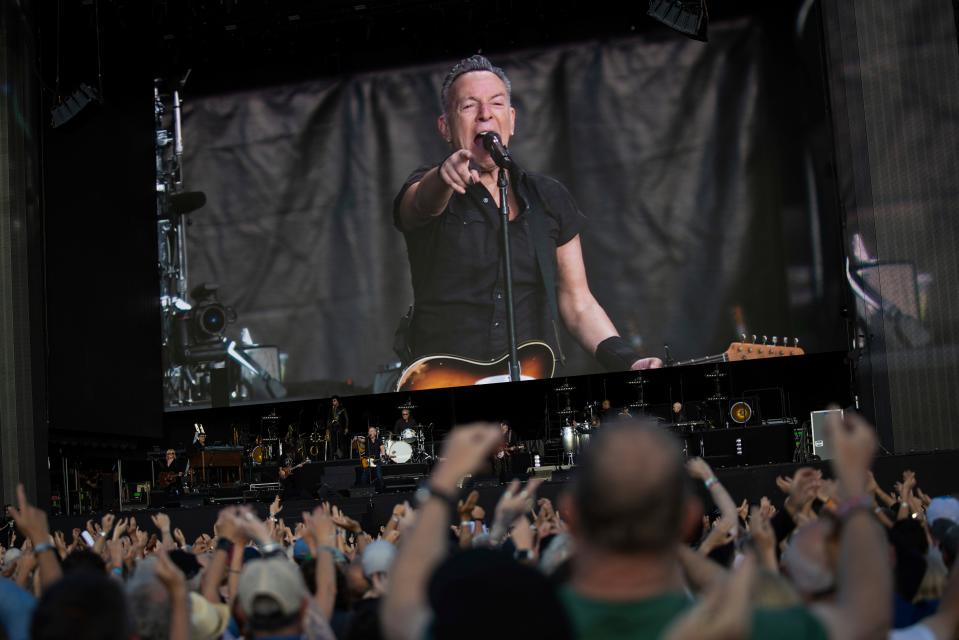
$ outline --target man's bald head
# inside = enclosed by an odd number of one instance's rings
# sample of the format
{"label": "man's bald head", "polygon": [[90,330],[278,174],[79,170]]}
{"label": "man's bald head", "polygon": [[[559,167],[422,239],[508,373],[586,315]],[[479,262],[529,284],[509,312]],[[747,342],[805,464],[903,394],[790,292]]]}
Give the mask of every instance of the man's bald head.
{"label": "man's bald head", "polygon": [[672,436],[655,426],[637,421],[624,421],[601,431],[581,460],[573,495],[576,509],[579,535],[590,544],[611,551],[623,553],[659,551],[676,544],[680,540],[684,511],[690,492],[680,448]]}

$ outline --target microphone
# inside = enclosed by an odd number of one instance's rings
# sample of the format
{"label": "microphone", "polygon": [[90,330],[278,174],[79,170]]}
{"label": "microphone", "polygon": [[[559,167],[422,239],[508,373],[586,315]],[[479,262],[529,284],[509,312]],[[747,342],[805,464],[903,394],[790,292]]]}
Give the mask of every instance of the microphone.
{"label": "microphone", "polygon": [[484,147],[491,156],[497,166],[507,169],[513,168],[514,164],[508,150],[503,144],[498,134],[493,131],[488,131],[480,134]]}

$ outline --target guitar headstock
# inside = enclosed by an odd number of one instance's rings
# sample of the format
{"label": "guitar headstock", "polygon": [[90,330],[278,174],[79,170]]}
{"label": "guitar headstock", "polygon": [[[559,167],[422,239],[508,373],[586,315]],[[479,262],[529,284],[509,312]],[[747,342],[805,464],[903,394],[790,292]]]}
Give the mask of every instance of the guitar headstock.
{"label": "guitar headstock", "polygon": [[771,340],[766,336],[762,336],[761,342],[755,334],[748,340],[746,335],[741,335],[741,340],[737,342],[732,342],[725,353],[728,361],[734,361],[781,357],[787,356],[804,355],[804,350],[798,346],[799,339],[784,337],[780,340],[777,336],[773,336]]}

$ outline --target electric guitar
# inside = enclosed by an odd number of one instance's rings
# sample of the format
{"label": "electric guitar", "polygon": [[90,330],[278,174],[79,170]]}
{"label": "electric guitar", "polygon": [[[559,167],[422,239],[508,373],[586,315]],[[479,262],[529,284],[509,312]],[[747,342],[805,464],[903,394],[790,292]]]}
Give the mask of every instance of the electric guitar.
{"label": "electric guitar", "polygon": [[291,467],[287,466],[280,467],[279,472],[279,476],[281,479],[285,479],[291,475],[294,471],[310,463],[312,461],[308,458],[302,462],[296,465]]}
{"label": "electric guitar", "polygon": [[798,338],[794,339],[792,347],[788,345],[788,338],[783,338],[783,344],[778,344],[777,337],[773,336],[773,342],[770,344],[764,335],[762,344],[756,341],[756,336],[752,336],[752,341],[746,342],[746,335],[741,335],[742,340],[738,342],[732,342],[725,352],[719,354],[672,363],[670,366],[678,366],[727,362],[772,358],[800,355],[804,355],[804,350],[798,346]]}
{"label": "electric guitar", "polygon": [[[396,385],[396,391],[408,391],[505,382],[510,381],[508,359],[508,354],[490,361],[481,361],[448,354],[426,356],[416,360],[403,371]],[[519,345],[517,349],[520,367],[521,380],[527,380],[551,378],[555,370],[556,359],[553,350],[545,342],[531,341]]]}
{"label": "electric guitar", "polygon": [[[426,356],[416,360],[403,371],[394,390],[399,392],[505,382],[510,381],[508,365],[508,354],[490,361],[481,361],[448,354]],[[752,342],[747,342],[744,335],[741,341],[731,343],[727,350],[720,354],[673,363],[669,366],[676,366],[781,357],[805,354],[798,344],[798,338],[789,346],[785,337],[782,344],[778,344],[775,336],[771,344],[766,340],[760,344],[754,335]],[[519,345],[518,352],[520,364],[521,380],[542,379],[551,378],[555,372],[556,360],[554,352],[545,342],[531,341]]]}
{"label": "electric guitar", "polygon": [[165,489],[176,483],[178,483],[180,478],[184,476],[184,471],[168,471],[160,471],[158,475],[158,483],[161,488]]}
{"label": "electric guitar", "polygon": [[361,467],[365,469],[370,468],[374,468],[379,464],[395,461],[395,454],[387,453],[379,457],[365,457],[361,458]]}

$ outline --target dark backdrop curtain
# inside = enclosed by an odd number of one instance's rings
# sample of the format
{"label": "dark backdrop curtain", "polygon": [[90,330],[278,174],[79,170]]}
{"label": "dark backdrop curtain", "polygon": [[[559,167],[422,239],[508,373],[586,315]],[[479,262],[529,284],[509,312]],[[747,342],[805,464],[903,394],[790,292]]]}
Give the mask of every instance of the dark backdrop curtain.
{"label": "dark backdrop curtain", "polygon": [[[511,77],[517,117],[513,154],[526,167],[564,181],[590,220],[582,239],[591,288],[624,336],[654,355],[669,341],[676,357],[722,352],[736,328],[733,308],[740,306],[747,331],[795,336],[810,331],[792,314],[785,253],[807,250],[809,233],[784,238],[783,218],[792,197],[795,216],[806,216],[791,184],[803,182],[791,169],[797,152],[790,136],[795,107],[782,98],[768,42],[757,27],[745,22],[714,29],[709,46],[676,37],[596,42],[492,57]],[[450,62],[194,100],[185,106],[185,176],[189,188],[206,191],[210,203],[194,216],[189,232],[190,280],[219,282],[222,299],[236,307],[240,320],[232,332],[248,326],[256,342],[275,344],[288,353],[287,381],[352,380],[368,386],[378,366],[393,359],[393,329],[413,299],[404,242],[391,220],[392,199],[411,170],[425,162],[440,162],[448,152],[436,130],[440,87]],[[588,355],[572,345],[569,374],[598,368]]]}

